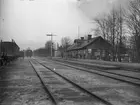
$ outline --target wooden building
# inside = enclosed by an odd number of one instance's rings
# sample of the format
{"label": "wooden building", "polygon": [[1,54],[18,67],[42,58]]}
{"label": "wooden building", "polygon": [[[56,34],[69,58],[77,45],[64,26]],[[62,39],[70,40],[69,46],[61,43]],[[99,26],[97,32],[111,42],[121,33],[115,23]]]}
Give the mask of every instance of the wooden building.
{"label": "wooden building", "polygon": [[12,39],[12,42],[6,41],[0,43],[0,50],[1,48],[0,52],[3,53],[5,53],[9,56],[14,55],[12,54],[16,55],[20,54],[19,53],[20,48],[19,47]]}
{"label": "wooden building", "polygon": [[85,37],[81,37],[81,39],[75,39],[73,45],[68,48],[67,51],[67,56],[72,58],[76,58],[91,59],[102,59],[107,60],[109,59],[109,55],[112,49],[112,47],[110,43],[102,38],[101,36],[96,37],[92,38],[92,35],[88,35],[88,38],[86,39],[83,38]]}

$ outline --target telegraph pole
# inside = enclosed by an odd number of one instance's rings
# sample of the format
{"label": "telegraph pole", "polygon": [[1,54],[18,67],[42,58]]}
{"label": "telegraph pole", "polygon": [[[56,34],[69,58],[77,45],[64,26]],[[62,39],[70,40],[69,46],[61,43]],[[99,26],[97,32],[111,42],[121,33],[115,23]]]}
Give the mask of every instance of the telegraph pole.
{"label": "telegraph pole", "polygon": [[0,55],[3,51],[3,49],[2,42],[3,44],[2,39],[2,34],[4,34],[4,21],[3,10],[4,4],[4,0],[1,1],[1,0],[0,1]]}
{"label": "telegraph pole", "polygon": [[52,52],[53,48],[53,43],[52,45],[53,41],[53,36],[57,36],[56,35],[50,34],[46,34],[47,36],[51,36],[51,60],[52,58],[53,54],[52,56],[53,50]]}
{"label": "telegraph pole", "polygon": [[78,38],[79,40],[80,30],[80,26],[78,26]]}

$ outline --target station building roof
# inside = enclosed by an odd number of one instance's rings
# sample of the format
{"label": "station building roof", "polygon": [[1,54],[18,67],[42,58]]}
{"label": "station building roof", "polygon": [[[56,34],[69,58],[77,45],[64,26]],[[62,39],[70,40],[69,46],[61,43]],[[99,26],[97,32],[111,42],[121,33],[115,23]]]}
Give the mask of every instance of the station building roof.
{"label": "station building roof", "polygon": [[[107,48],[105,47],[110,48],[111,48],[111,44],[107,41],[105,40],[100,36],[97,37],[92,38],[89,40],[90,39],[84,40],[86,39],[82,40],[83,39],[79,40],[81,39],[77,39],[73,42],[78,42],[76,43],[75,43],[69,47],[68,47],[67,51],[73,51],[76,50],[74,51],[79,50],[85,49],[93,44],[94,44],[94,47],[95,45],[97,50],[99,47],[99,45],[104,47],[101,47],[105,49]],[[98,42],[98,43],[95,42],[99,41]]]}

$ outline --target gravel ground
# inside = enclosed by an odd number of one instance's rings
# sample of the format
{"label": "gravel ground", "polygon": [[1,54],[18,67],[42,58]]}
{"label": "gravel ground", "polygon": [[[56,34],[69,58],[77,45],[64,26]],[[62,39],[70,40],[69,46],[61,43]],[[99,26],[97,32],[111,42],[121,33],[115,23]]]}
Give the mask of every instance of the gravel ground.
{"label": "gravel ground", "polygon": [[103,97],[107,100],[108,100],[115,105],[140,105],[140,92],[139,87],[134,87],[136,86],[131,85],[118,81],[96,75],[91,74],[83,71],[78,71],[74,69],[67,67],[61,66],[57,64],[51,62],[47,62],[47,66],[50,66],[51,68],[55,68],[55,72],[56,71],[64,75],[68,78],[79,84],[84,87],[87,88],[94,93],[95,93],[99,96]]}
{"label": "gravel ground", "polygon": [[[121,62],[107,61],[100,60],[88,59],[77,59],[71,58],[73,59],[67,59],[72,61],[74,61],[72,60],[79,62],[83,62],[84,63],[85,62],[93,64],[97,64],[106,65],[116,66],[123,67],[129,69],[136,69],[140,71],[140,67],[139,63],[127,63]],[[52,59],[63,59],[61,58],[55,58],[55,57]],[[44,58],[45,60],[45,57]],[[65,58],[64,59],[65,61]]]}
{"label": "gravel ground", "polygon": [[45,104],[50,105],[52,104],[50,102],[47,95],[42,87],[38,78],[34,72],[30,64],[29,65],[28,59],[20,59],[12,63],[6,67],[4,69],[0,70],[0,105],[47,105]]}
{"label": "gravel ground", "polygon": [[36,71],[38,72],[45,84],[53,94],[58,101],[59,105],[106,105],[104,104],[103,104],[99,101],[97,99],[93,98],[86,94],[82,92],[78,89],[74,87],[66,81],[49,70],[42,66],[41,66],[35,62],[32,62],[34,67],[35,67]]}
{"label": "gravel ground", "polygon": [[[109,81],[102,78],[98,79],[98,78],[88,73],[83,72],[79,71],[74,71],[73,73],[73,70],[65,71],[67,70],[61,70],[61,73],[67,77],[74,81],[82,86],[85,86],[83,87],[88,88],[92,91],[100,96],[101,96],[113,103],[114,105],[118,105],[118,103],[120,100],[120,104],[119,105],[121,104],[122,105],[136,105],[140,104],[140,92],[138,88],[132,86],[131,88],[131,86],[127,86],[126,84],[114,82]],[[80,72],[80,77],[79,75]]]}
{"label": "gravel ground", "polygon": [[107,70],[107,71],[120,74],[129,76],[136,77],[140,79],[140,72],[127,71],[119,70]]}

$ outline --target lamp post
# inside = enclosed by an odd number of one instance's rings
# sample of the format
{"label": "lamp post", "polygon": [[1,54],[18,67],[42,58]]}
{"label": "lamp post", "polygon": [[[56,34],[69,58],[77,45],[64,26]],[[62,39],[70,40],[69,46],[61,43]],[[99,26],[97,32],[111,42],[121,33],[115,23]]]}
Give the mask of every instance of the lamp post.
{"label": "lamp post", "polygon": [[52,49],[53,45],[52,47],[53,40],[53,36],[57,36],[56,35],[50,34],[46,34],[47,36],[51,36],[51,60],[52,58],[53,54],[52,56],[53,50],[52,52],[53,47]]}

